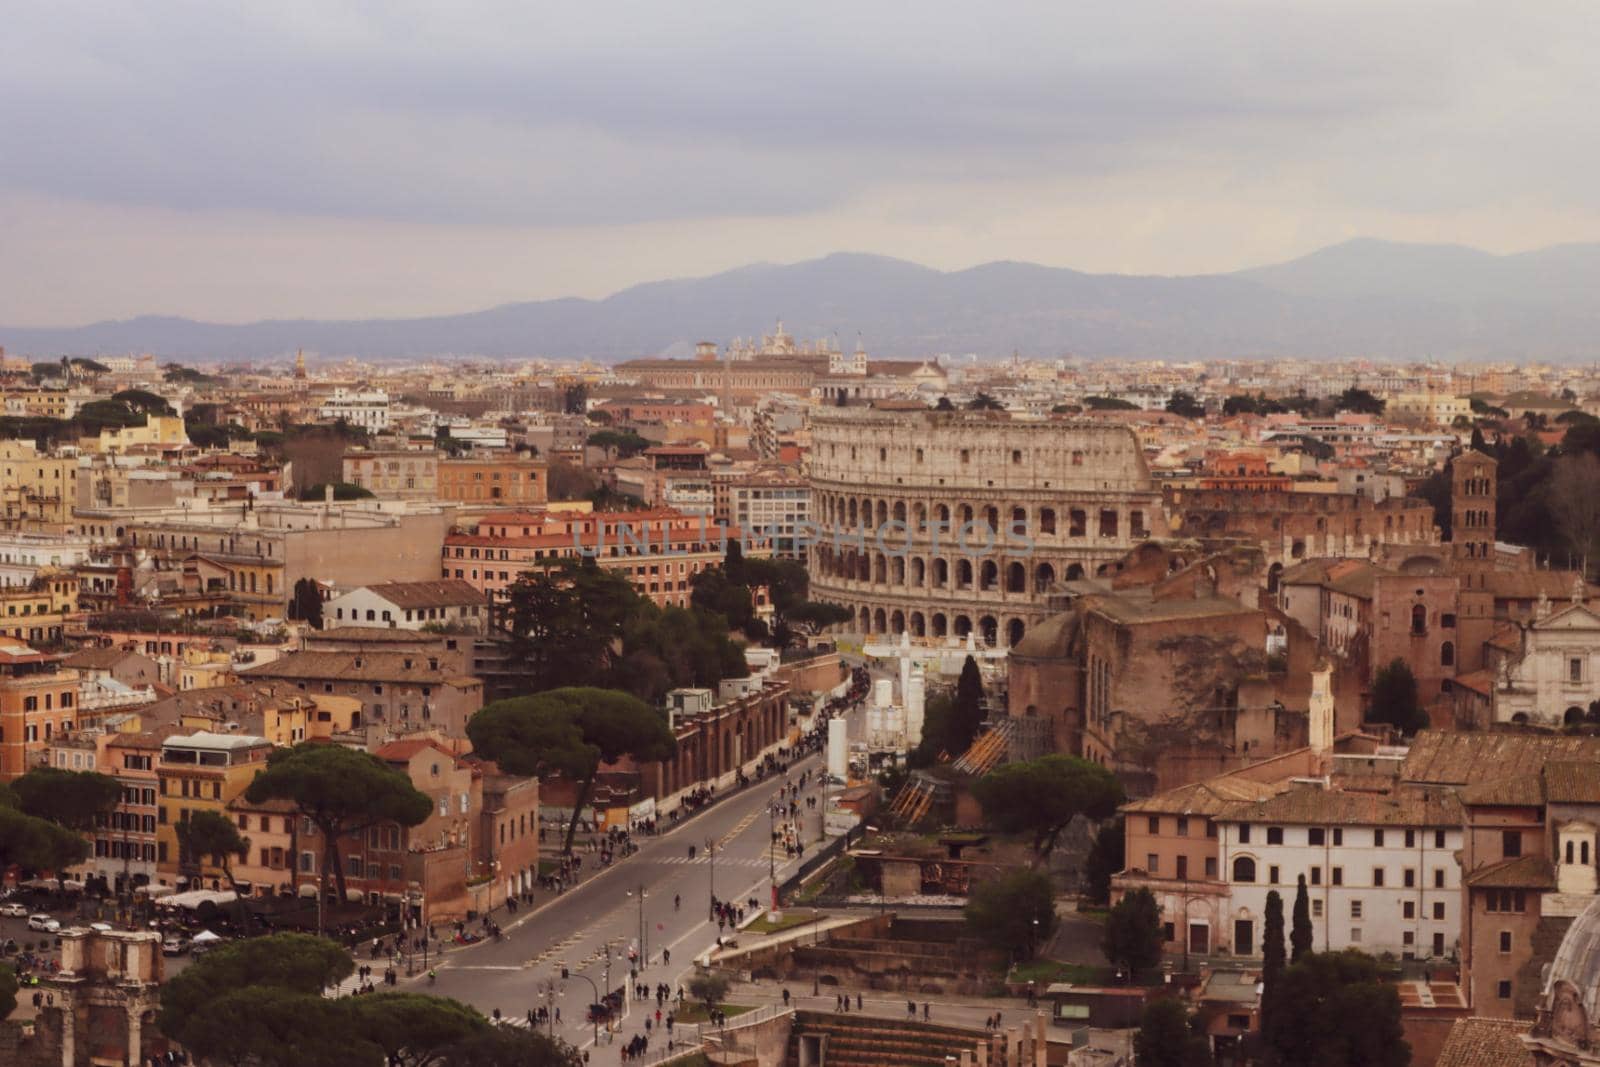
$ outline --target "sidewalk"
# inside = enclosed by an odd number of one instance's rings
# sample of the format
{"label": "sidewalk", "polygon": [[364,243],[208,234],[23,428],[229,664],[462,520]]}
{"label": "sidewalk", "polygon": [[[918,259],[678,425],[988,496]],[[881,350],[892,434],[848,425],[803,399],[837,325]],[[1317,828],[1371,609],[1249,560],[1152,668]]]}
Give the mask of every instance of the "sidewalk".
{"label": "sidewalk", "polygon": [[[930,1022],[982,1031],[986,1021],[999,1011],[1003,1024],[1015,1024],[1035,1011],[1048,1014],[1048,1002],[1041,1000],[1036,1008],[1030,1008],[1025,998],[932,995],[878,990],[849,990],[851,1015],[857,1013],[876,1018],[908,1019],[907,1002],[915,1002],[919,1021],[925,1004],[929,1007]],[[803,1010],[837,1012],[838,996],[847,992],[843,987],[824,986],[813,996],[811,982],[798,978],[792,982],[770,981],[737,983],[730,988],[726,998],[729,1003],[765,1005],[782,1002],[782,990],[787,987],[790,993],[790,1006]],[[863,998],[858,1010],[855,997]]]}

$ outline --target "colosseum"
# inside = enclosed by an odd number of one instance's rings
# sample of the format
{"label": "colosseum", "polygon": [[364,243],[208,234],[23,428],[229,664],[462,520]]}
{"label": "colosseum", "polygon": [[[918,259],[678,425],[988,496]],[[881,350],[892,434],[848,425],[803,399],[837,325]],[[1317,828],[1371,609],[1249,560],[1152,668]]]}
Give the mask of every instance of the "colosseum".
{"label": "colosseum", "polygon": [[937,638],[975,633],[988,645],[1015,646],[1029,629],[1049,616],[1048,593],[1057,582],[1091,576],[1147,537],[1168,535],[1161,494],[1154,486],[1136,436],[1125,426],[1059,418],[1027,418],[1000,412],[887,412],[849,408],[818,412],[811,421],[812,520],[820,527],[810,551],[811,596],[851,609],[860,631]]}

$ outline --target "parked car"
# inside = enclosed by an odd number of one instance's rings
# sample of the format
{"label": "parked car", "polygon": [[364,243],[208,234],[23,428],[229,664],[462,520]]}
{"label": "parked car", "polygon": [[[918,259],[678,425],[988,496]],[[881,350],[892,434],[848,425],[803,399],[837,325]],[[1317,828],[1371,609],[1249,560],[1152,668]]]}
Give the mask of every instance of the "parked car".
{"label": "parked car", "polygon": [[115,929],[112,925],[104,922],[93,922],[89,924],[89,928],[94,931],[103,933],[106,932],[111,932]]}
{"label": "parked car", "polygon": [[23,904],[19,902],[9,902],[4,904],[0,904],[0,917],[26,917],[29,913],[27,907]]}
{"label": "parked car", "polygon": [[167,956],[181,956],[190,950],[191,944],[189,938],[179,935],[170,935],[163,940],[162,947],[163,954]]}
{"label": "parked car", "polygon": [[29,930],[40,932],[55,933],[60,931],[61,927],[60,922],[45,914],[40,913],[28,916],[26,925]]}

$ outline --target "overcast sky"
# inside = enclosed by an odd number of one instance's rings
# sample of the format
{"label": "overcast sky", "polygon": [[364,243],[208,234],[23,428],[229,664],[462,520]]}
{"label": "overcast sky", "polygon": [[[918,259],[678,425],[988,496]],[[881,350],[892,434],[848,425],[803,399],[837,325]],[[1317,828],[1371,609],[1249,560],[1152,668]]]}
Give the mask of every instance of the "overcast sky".
{"label": "overcast sky", "polygon": [[12,0],[0,38],[0,323],[71,324],[154,312],[233,322],[266,317],[360,317],[468,310],[519,299],[603,295],[641,280],[702,274],[758,260],[790,262],[842,250],[880,252],[947,269],[1010,258],[1103,272],[1184,273],[1234,269],[1283,259],[1353,236],[1464,243],[1500,252],[1600,238],[1600,17],[1592,0],[1530,4],[1341,0],[1251,3],[760,2],[321,2],[104,4]]}

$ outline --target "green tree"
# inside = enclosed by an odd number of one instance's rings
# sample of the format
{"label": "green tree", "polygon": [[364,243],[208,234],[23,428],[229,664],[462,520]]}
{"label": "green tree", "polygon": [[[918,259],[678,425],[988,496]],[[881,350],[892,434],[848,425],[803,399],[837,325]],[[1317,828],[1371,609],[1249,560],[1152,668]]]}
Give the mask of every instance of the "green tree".
{"label": "green tree", "polygon": [[580,812],[589,802],[599,766],[628,756],[641,763],[669,760],[676,752],[676,740],[662,713],[625,692],[587,687],[570,687],[491,703],[472,716],[466,727],[475,752],[512,774],[545,777],[555,772],[575,783],[573,810],[563,850],[570,853]]}
{"label": "green tree", "polygon": [[1015,869],[973,887],[964,910],[965,921],[976,936],[989,943],[1003,947],[1018,958],[1030,958],[1053,936],[1057,923],[1053,888],[1048,876],[1034,869]]}
{"label": "green tree", "polygon": [[250,845],[249,839],[241,835],[235,822],[218,811],[201,809],[191,814],[188,819],[177,823],[176,829],[179,842],[191,861],[198,864],[207,856],[221,870],[235,896],[241,926],[248,930],[249,912],[233,871],[233,858],[246,859]]}
{"label": "green tree", "polygon": [[1138,405],[1121,398],[1097,395],[1084,398],[1084,404],[1090,411],[1126,411],[1139,410]]}
{"label": "green tree", "polygon": [[170,416],[176,414],[168,401],[158,395],[142,389],[126,389],[113,394],[110,400],[124,405],[131,410],[142,415]]}
{"label": "green tree", "polygon": [[957,682],[950,726],[947,740],[948,749],[953,755],[966,751],[976,737],[983,723],[985,714],[983,704],[985,696],[981,672],[973,656],[967,655]]}
{"label": "green tree", "polygon": [[[375,494],[363,486],[339,481],[331,483],[334,501],[346,502],[355,500],[375,498]],[[318,501],[325,498],[328,483],[318,482],[300,490],[299,499],[303,501]]]}
{"label": "green tree", "polygon": [[1310,914],[1309,898],[1305,874],[1301,874],[1298,878],[1297,892],[1293,910],[1290,940],[1291,948],[1290,963],[1297,962],[1310,953],[1314,937]]}
{"label": "green tree", "polygon": [[1334,407],[1337,411],[1361,414],[1382,415],[1387,403],[1369,391],[1358,387],[1349,387],[1336,399]]}
{"label": "green tree", "polygon": [[1337,953],[1310,953],[1285,970],[1275,1010],[1264,1020],[1263,1037],[1266,1063],[1277,1066],[1361,1064],[1365,1067],[1408,1067],[1412,1052],[1405,1037],[1397,988],[1383,981],[1376,960],[1353,949]]}
{"label": "green tree", "polygon": [[1144,1011],[1133,1042],[1139,1067],[1209,1067],[1213,1062],[1208,1041],[1192,1027],[1187,1009],[1181,1001],[1173,997],[1160,997],[1149,1002]]}
{"label": "green tree", "polygon": [[431,1065],[418,1065],[418,1067],[578,1067],[585,1062],[583,1055],[565,1043],[532,1030],[503,1026],[482,1026],[457,1042],[443,1049]]}
{"label": "green tree", "polygon": [[305,621],[312,629],[319,630],[323,628],[323,602],[319,585],[314,578],[302,577],[296,581],[288,608],[288,617],[292,620]]}
{"label": "green tree", "polygon": [[713,1009],[723,1002],[730,987],[729,979],[719,971],[704,971],[696,974],[689,979],[688,988],[689,995],[704,1004],[708,1011]]}
{"label": "green tree", "polygon": [[1427,713],[1420,705],[1415,677],[1407,663],[1398,656],[1378,671],[1374,682],[1368,721],[1392,725],[1405,734],[1413,734],[1429,725]]}
{"label": "green tree", "polygon": [[785,620],[792,625],[799,627],[806,632],[814,635],[831,626],[850,622],[854,617],[849,610],[836,604],[820,601],[806,601],[790,609],[784,616]]}
{"label": "green tree", "polygon": [[985,392],[979,391],[966,406],[968,410],[1005,410],[1005,406],[997,399]]}
{"label": "green tree", "polygon": [[486,1027],[486,1019],[474,1009],[452,999],[405,992],[383,992],[352,999],[350,1003],[354,1029],[379,1048],[390,1067],[427,1067],[438,1062],[444,1053]]}
{"label": "green tree", "polygon": [[1204,405],[1200,403],[1192,393],[1184,390],[1177,390],[1172,393],[1165,407],[1167,412],[1189,419],[1194,419],[1203,417],[1205,413]]}
{"label": "green tree", "polygon": [[524,572],[506,593],[505,618],[512,660],[522,664],[523,683],[532,692],[577,685],[603,685],[610,677],[616,643],[628,618],[648,613],[654,607],[642,599],[625,577],[613,571],[601,569],[591,557],[578,560],[565,560],[556,566],[535,572]]}
{"label": "green tree", "polygon": [[1136,980],[1139,973],[1155,965],[1160,959],[1163,937],[1159,906],[1149,890],[1141,888],[1125,895],[1111,910],[1108,915],[1102,947],[1106,958],[1123,971],[1130,982]]}
{"label": "green tree", "polygon": [[202,1062],[290,1067],[306,1062],[322,1065],[377,1063],[364,1043],[354,1036],[337,1001],[325,1000],[322,989],[350,975],[355,965],[345,950],[328,940],[301,934],[279,934],[222,945],[194,962],[163,985],[157,1024],[163,1034],[181,1043]]}
{"label": "green tree", "polygon": [[244,793],[252,804],[280,798],[294,804],[300,814],[314,824],[322,836],[323,852],[320,890],[326,897],[330,870],[336,879],[339,901],[347,899],[345,871],[337,850],[340,839],[387,822],[410,828],[426,821],[433,809],[432,799],[414,788],[409,779],[369,753],[332,744],[305,742],[289,748],[276,749],[269,755],[266,768],[258,773]]}
{"label": "green tree", "polygon": [[52,870],[63,878],[65,869],[83,860],[89,854],[89,843],[83,836],[47,820],[31,816],[12,807],[0,807],[0,870],[6,870],[15,865],[31,870]]}
{"label": "green tree", "polygon": [[[936,402],[934,410],[939,411],[952,411],[956,410],[953,403],[948,396],[941,396]],[[843,406],[843,396],[841,392],[841,402],[840,406]]]}
{"label": "green tree", "polygon": [[121,799],[122,788],[115,778],[94,772],[70,771],[52,767],[37,767],[12,782],[12,789],[24,813],[81,833],[92,832],[100,819],[110,814]]}
{"label": "green tree", "polygon": [[1261,1003],[1263,1014],[1270,1014],[1275,1008],[1275,997],[1279,990],[1286,963],[1284,913],[1282,896],[1275,890],[1270,890],[1266,898],[1265,905],[1262,945],[1263,951],[1262,984],[1263,988]]}
{"label": "green tree", "polygon": [[1089,898],[1096,903],[1103,904],[1109,902],[1111,877],[1125,868],[1125,821],[1119,816],[1100,826],[1085,862],[1085,879]]}
{"label": "green tree", "polygon": [[1001,832],[1031,834],[1035,865],[1046,859],[1065,827],[1079,814],[1095,821],[1110,817],[1125,798],[1120,783],[1104,766],[1076,757],[1053,753],[1036,760],[1004,764],[973,783],[972,792],[982,806],[986,820]]}
{"label": "green tree", "polygon": [[639,454],[653,444],[633,430],[617,430],[607,429],[590,434],[586,441],[587,445],[604,450],[609,460],[626,459]]}

